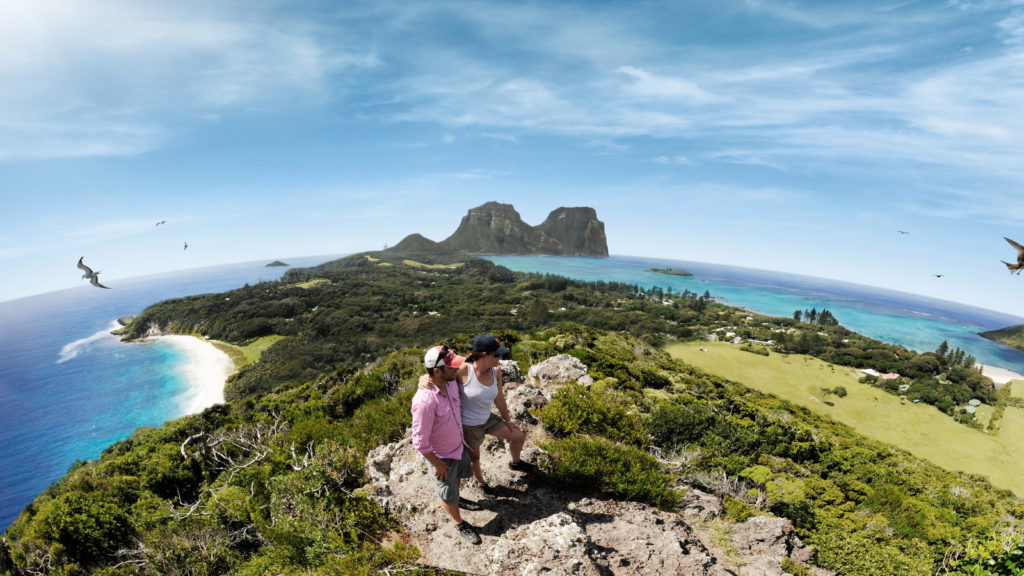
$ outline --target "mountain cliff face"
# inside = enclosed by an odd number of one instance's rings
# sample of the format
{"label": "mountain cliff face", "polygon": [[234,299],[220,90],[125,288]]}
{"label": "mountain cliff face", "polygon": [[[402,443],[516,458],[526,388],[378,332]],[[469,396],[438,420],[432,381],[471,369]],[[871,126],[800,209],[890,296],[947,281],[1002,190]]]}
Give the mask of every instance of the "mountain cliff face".
{"label": "mountain cliff face", "polygon": [[393,249],[430,253],[464,252],[502,254],[533,254],[602,257],[608,257],[607,241],[604,230],[604,223],[597,219],[596,210],[588,207],[561,207],[552,212],[542,224],[536,227],[526,224],[511,204],[489,202],[469,211],[454,234],[437,244],[418,234],[407,236]]}

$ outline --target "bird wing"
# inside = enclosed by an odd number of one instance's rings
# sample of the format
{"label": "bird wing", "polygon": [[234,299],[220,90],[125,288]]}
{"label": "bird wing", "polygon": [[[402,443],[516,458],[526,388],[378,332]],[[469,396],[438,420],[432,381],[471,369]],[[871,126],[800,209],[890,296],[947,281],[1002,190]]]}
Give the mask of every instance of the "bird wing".
{"label": "bird wing", "polygon": [[110,288],[103,285],[98,281],[98,276],[97,274],[93,274],[90,279],[91,284],[97,287],[101,288],[110,289]]}
{"label": "bird wing", "polygon": [[1024,253],[1024,246],[1007,237],[1003,238],[1012,246],[1017,249],[1019,253]]}
{"label": "bird wing", "polygon": [[93,273],[92,269],[85,265],[84,265],[83,261],[84,257],[80,257],[80,258],[77,264],[77,267],[82,270],[87,274],[92,275]]}

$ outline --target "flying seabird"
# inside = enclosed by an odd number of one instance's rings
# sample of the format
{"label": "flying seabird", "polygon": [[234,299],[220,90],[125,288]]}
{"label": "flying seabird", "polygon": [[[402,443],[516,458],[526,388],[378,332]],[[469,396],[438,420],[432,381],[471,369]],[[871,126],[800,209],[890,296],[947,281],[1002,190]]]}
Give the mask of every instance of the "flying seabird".
{"label": "flying seabird", "polygon": [[900,230],[896,231],[901,235],[908,235],[909,233],[910,232]]}
{"label": "flying seabird", "polygon": [[1017,264],[1012,264],[1006,261],[1002,261],[1008,268],[1011,274],[1015,273],[1019,274],[1024,264],[1024,246],[1006,237],[1003,238],[1018,251],[1017,260]]}
{"label": "flying seabird", "polygon": [[943,277],[945,275],[943,274],[933,274],[934,277],[939,278]]}
{"label": "flying seabird", "polygon": [[98,275],[100,272],[94,271],[83,263],[84,257],[80,257],[76,267],[84,271],[82,279],[89,279],[91,284],[99,288],[110,289],[110,288],[103,285],[98,281]]}
{"label": "flying seabird", "polygon": [[161,220],[156,223],[156,226],[158,226],[162,225],[166,223],[166,220]]}
{"label": "flying seabird", "polygon": [[184,243],[184,246],[183,250],[188,250],[186,249],[190,246],[188,246],[187,241]]}

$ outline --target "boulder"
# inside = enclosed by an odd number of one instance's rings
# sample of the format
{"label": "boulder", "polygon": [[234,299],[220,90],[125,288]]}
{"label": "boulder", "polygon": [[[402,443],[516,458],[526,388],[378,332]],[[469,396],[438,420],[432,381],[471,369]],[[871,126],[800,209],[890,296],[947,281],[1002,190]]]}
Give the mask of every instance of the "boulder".
{"label": "boulder", "polygon": [[528,377],[544,386],[552,384],[564,384],[575,381],[588,386],[593,383],[593,379],[587,374],[587,366],[577,358],[567,354],[559,354],[531,367],[528,372]]}

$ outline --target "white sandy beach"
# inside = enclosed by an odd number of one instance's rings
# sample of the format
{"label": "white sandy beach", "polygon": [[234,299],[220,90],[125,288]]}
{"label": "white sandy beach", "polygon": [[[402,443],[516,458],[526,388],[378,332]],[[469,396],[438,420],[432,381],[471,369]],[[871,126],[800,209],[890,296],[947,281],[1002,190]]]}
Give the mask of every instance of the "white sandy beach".
{"label": "white sandy beach", "polygon": [[158,336],[159,340],[166,342],[184,351],[189,359],[184,371],[191,388],[186,394],[182,402],[186,409],[184,414],[195,414],[215,404],[224,403],[224,385],[226,380],[234,371],[234,366],[230,357],[212,344],[197,337],[177,335]]}
{"label": "white sandy beach", "polygon": [[1024,380],[1024,375],[1023,375],[1001,368],[989,366],[983,366],[982,369],[983,374],[993,380],[997,387],[1001,386],[1013,380]]}

